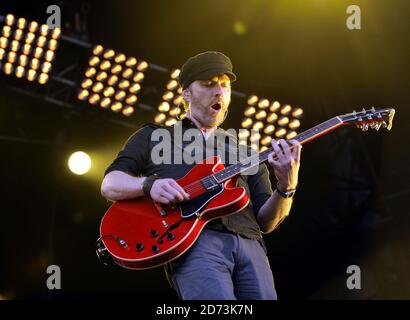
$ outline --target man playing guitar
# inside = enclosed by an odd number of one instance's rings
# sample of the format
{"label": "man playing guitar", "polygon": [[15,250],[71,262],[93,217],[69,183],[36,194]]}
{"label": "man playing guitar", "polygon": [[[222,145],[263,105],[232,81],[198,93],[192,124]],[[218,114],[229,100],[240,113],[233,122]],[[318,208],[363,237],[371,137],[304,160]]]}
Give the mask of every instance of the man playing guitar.
{"label": "man playing guitar", "polygon": [[[267,166],[262,162],[254,173],[240,178],[237,182],[245,188],[250,201],[238,212],[212,220],[205,226],[195,243],[183,254],[166,265],[167,275],[181,299],[219,300],[276,299],[273,276],[270,268],[262,235],[273,231],[289,214],[292,204],[292,198],[298,183],[298,173],[300,164],[301,144],[296,140],[286,141],[282,139],[278,143],[272,139],[272,146],[275,156],[269,155],[268,162],[272,167],[277,180],[276,190],[272,191]],[[190,194],[175,181],[185,176],[194,164],[183,163],[158,164],[152,157],[155,144],[151,136],[160,126],[149,124],[144,126],[130,137],[111,165],[107,168],[101,188],[102,196],[113,201],[132,199],[145,196],[150,198],[157,204],[176,205],[190,199]],[[220,52],[208,51],[190,58],[183,64],[179,77],[187,116],[172,127],[180,126],[183,133],[190,129],[197,131],[204,143],[218,135],[231,139],[235,139],[219,127],[225,119],[231,99],[231,82],[236,80],[230,59]],[[175,153],[179,150],[186,151],[184,145],[176,147],[174,135],[166,152],[170,152],[175,160]],[[225,153],[224,144],[216,144],[213,150],[217,153]]]}

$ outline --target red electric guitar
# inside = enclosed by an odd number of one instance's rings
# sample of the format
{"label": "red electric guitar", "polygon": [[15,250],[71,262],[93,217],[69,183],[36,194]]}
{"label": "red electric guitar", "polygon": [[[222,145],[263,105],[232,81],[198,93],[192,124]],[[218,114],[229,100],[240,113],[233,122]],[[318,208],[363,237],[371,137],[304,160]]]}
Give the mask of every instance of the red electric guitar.
{"label": "red electric guitar", "polygon": [[[146,269],[162,265],[180,256],[190,248],[199,236],[203,228],[210,220],[238,212],[248,205],[249,199],[244,188],[236,186],[237,178],[241,173],[249,168],[249,162],[254,166],[266,161],[273,150],[270,148],[258,154],[256,161],[243,161],[225,168],[219,157],[213,157],[198,164],[183,177],[176,182],[191,196],[189,200],[179,203],[175,207],[158,204],[146,197],[137,198],[132,200],[117,201],[106,212],[101,222],[100,231],[100,237],[97,241],[97,254],[104,263],[112,259],[117,264],[128,269]],[[302,144],[306,143],[343,125],[354,124],[365,132],[369,128],[377,130],[381,127],[391,129],[395,110],[390,108],[377,110],[365,110],[335,117],[308,130],[298,135],[294,138]]]}

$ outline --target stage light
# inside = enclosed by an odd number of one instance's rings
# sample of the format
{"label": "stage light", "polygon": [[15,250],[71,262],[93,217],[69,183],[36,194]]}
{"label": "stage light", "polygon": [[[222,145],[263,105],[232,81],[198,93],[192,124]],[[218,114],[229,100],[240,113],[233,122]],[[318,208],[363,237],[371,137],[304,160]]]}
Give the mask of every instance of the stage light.
{"label": "stage light", "polygon": [[134,112],[134,108],[130,106],[126,106],[128,107],[124,107],[122,111],[122,112],[125,116],[129,116]]}
{"label": "stage light", "polygon": [[117,84],[118,82],[118,78],[119,80],[118,76],[114,75],[110,76],[107,83],[109,84],[107,85],[113,86]]}
{"label": "stage light", "polygon": [[158,110],[161,112],[168,112],[170,110],[170,106],[168,102],[165,101],[163,102],[159,105]]}
{"label": "stage light", "polygon": [[31,45],[29,44],[24,44],[23,49],[23,54],[27,56],[30,54],[31,50]]}
{"label": "stage light", "polygon": [[298,108],[294,110],[292,114],[292,116],[296,118],[300,117],[303,113],[303,109],[302,108]]}
{"label": "stage light", "polygon": [[91,87],[92,83],[93,83],[91,79],[86,79],[82,81],[81,86],[81,87],[85,89]]}
{"label": "stage light", "polygon": [[32,33],[36,32],[38,27],[38,23],[34,21],[33,20],[30,24],[28,29],[30,33]]}
{"label": "stage light", "polygon": [[289,118],[287,117],[282,117],[278,120],[278,124],[281,126],[287,125],[289,122]]}
{"label": "stage light", "polygon": [[16,60],[17,55],[16,54],[15,52],[11,51],[10,53],[9,51],[8,58],[8,62],[13,64]]}
{"label": "stage light", "polygon": [[163,123],[165,121],[166,117],[167,116],[163,113],[160,113],[156,115],[154,119],[154,122],[157,123]]}
{"label": "stage light", "polygon": [[83,91],[82,89],[78,95],[78,97],[80,100],[84,100],[87,99],[89,95],[89,91],[84,89]]}
{"label": "stage light", "polygon": [[138,100],[138,94],[141,89],[140,83],[144,78],[144,72],[150,65],[145,61],[138,61],[133,57],[127,57],[125,54],[116,52],[110,48],[105,48],[101,45],[95,45],[92,50],[92,55],[88,61],[88,67],[85,72],[85,78],[82,82],[82,87],[86,84],[88,85],[94,82],[98,82],[98,85],[94,85],[93,90],[95,92],[102,93],[103,98],[100,103],[101,107],[117,112],[121,111],[123,115],[128,116],[134,113],[134,106]]}
{"label": "stage light", "polygon": [[177,119],[173,118],[169,118],[165,123],[166,126],[170,126],[174,125],[177,121]]}
{"label": "stage light", "polygon": [[119,112],[120,111],[122,107],[122,103],[120,102],[115,102],[113,105],[112,103],[111,110],[115,112]]}
{"label": "stage light", "polygon": [[37,46],[39,47],[43,47],[46,41],[46,37],[44,36],[40,36],[37,40]]}
{"label": "stage light", "polygon": [[289,124],[289,128],[294,129],[296,129],[300,127],[300,121],[297,119],[292,120]]}
{"label": "stage light", "polygon": [[130,68],[128,68],[124,70],[122,74],[122,77],[126,79],[130,78],[133,74],[133,70]]}
{"label": "stage light", "polygon": [[269,123],[273,123],[276,122],[277,118],[278,120],[278,115],[276,113],[272,113],[267,117],[266,121]]}
{"label": "stage light", "polygon": [[17,65],[16,72],[16,77],[20,78],[24,76],[24,67],[20,65],[18,67]]}
{"label": "stage light", "polygon": [[282,128],[275,132],[276,137],[281,138],[285,135],[287,131],[285,130],[287,129]]}
{"label": "stage light", "polygon": [[261,140],[261,144],[263,145],[267,145],[271,143],[272,139],[272,137],[270,136],[266,136]]}
{"label": "stage light", "polygon": [[[4,20],[4,24],[2,28],[0,40],[0,48],[5,51],[0,59],[7,55],[7,62],[12,65],[6,68],[2,68],[3,72],[9,75],[13,74],[18,78],[25,76],[27,80],[32,81],[36,80],[41,84],[45,84],[49,79],[49,74],[52,68],[52,64],[58,44],[58,40],[61,34],[61,29],[55,28],[52,33],[46,24],[39,26],[38,22],[34,21],[28,21],[24,18],[17,18],[9,13]],[[40,69],[40,64],[42,67],[42,71],[38,77],[36,70]]]}
{"label": "stage light", "polygon": [[125,64],[126,66],[131,68],[135,66],[137,62],[136,58],[132,57],[130,57],[126,60]]}
{"label": "stage light", "polygon": [[26,44],[30,44],[34,42],[35,36],[35,34],[33,33],[29,33],[26,35],[25,42]]}
{"label": "stage light", "polygon": [[126,103],[129,105],[134,105],[137,101],[137,96],[135,95],[129,95],[126,99]]}
{"label": "stage light", "polygon": [[90,169],[92,164],[90,156],[86,153],[81,151],[78,151],[73,153],[70,157],[68,161],[68,166],[71,171],[75,174],[79,175],[83,175],[87,173]]}
{"label": "stage light", "polygon": [[178,107],[171,109],[169,113],[171,116],[175,116],[180,114],[181,113],[181,109]]}
{"label": "stage light", "polygon": [[171,79],[176,79],[178,78],[180,73],[180,69],[174,69],[171,73]]}
{"label": "stage light", "polygon": [[40,34],[43,36],[47,36],[49,29],[47,25],[46,24],[42,24],[44,25],[41,25],[40,30]]}
{"label": "stage light", "polygon": [[34,81],[36,76],[36,71],[32,69],[29,69],[27,75],[27,79],[30,81]]}
{"label": "stage light", "polygon": [[14,37],[14,39],[18,40],[22,40],[21,39],[23,35],[23,31],[21,29],[17,29],[15,32]]}
{"label": "stage light", "polygon": [[125,98],[126,94],[124,91],[118,91],[115,95],[115,99],[118,101],[122,101]]}
{"label": "stage light", "polygon": [[[96,80],[101,82],[102,81],[106,80],[108,76],[106,72],[102,71],[98,73],[96,77]],[[86,79],[89,80],[91,79]]]}
{"label": "stage light", "polygon": [[281,106],[279,102],[278,101],[274,101],[269,108],[269,111],[272,112],[276,112],[280,107]]}
{"label": "stage light", "polygon": [[162,99],[166,101],[167,101],[171,100],[174,96],[174,93],[172,91],[168,91],[163,95]]}
{"label": "stage light", "polygon": [[290,105],[287,105],[283,106],[283,107],[280,112],[283,115],[288,115],[292,109]]}
{"label": "stage light", "polygon": [[125,89],[129,88],[130,84],[131,83],[127,80],[125,79],[121,81],[120,81],[118,85],[119,88],[124,90]]}
{"label": "stage light", "polygon": [[286,136],[286,140],[287,139],[289,140],[294,138],[297,134],[295,131],[293,131],[289,132]]}
{"label": "stage light", "polygon": [[24,29],[24,28],[26,25],[26,19],[23,18],[19,18],[17,22],[17,25],[19,29]]}
{"label": "stage light", "polygon": [[39,47],[38,46],[35,50],[34,55],[35,58],[37,59],[41,58],[43,51],[43,49]]}
{"label": "stage light", "polygon": [[275,126],[270,124],[270,126],[269,124],[266,128],[265,126],[264,133],[268,135],[274,132],[275,128]]}
{"label": "stage light", "polygon": [[263,122],[261,121],[259,121],[255,123],[254,124],[252,128],[252,129],[257,131],[263,128],[264,126]]}
{"label": "stage light", "polygon": [[255,118],[259,120],[265,118],[267,114],[265,110],[263,110],[259,112],[255,115]]}
{"label": "stage light", "polygon": [[6,64],[5,62],[3,69],[5,74],[10,75],[13,71],[14,68],[13,67],[12,63],[8,62]]}
{"label": "stage light", "polygon": [[245,116],[249,117],[255,114],[256,110],[255,107],[249,107],[247,108],[246,108],[244,113],[245,115]]}
{"label": "stage light", "polygon": [[97,56],[98,55],[100,55],[103,51],[104,50],[102,45],[96,45],[93,49],[93,54]]}
{"label": "stage light", "polygon": [[93,104],[93,105],[97,104],[100,100],[101,97],[97,94],[95,93],[91,95],[89,99],[89,103]]}
{"label": "stage light", "polygon": [[105,57],[103,58],[110,59],[115,55],[115,54],[114,50],[110,49],[106,49],[108,50],[105,50],[103,56]]}
{"label": "stage light", "polygon": [[242,121],[242,123],[241,124],[243,128],[249,128],[252,124],[253,123],[252,119],[248,118],[246,120]]}
{"label": "stage light", "polygon": [[0,37],[0,48],[4,49],[6,48],[8,43],[8,39],[4,37]]}
{"label": "stage light", "polygon": [[125,55],[123,54],[119,54],[114,58],[115,62],[119,64],[124,62],[126,59]]}
{"label": "stage light", "polygon": [[57,47],[57,41],[55,39],[51,39],[49,42],[48,47],[50,50],[55,51]]}
{"label": "stage light", "polygon": [[269,101],[266,99],[261,100],[258,104],[258,107],[261,109],[267,108],[269,105]]}
{"label": "stage light", "polygon": [[115,91],[113,87],[106,87],[108,88],[104,89],[103,95],[107,97],[109,97],[113,95],[114,95]]}
{"label": "stage light", "polygon": [[31,68],[35,70],[37,70],[39,66],[39,60],[37,58],[33,58],[31,61]]}
{"label": "stage light", "polygon": [[11,14],[7,14],[6,17],[6,24],[10,26],[14,23],[15,19],[15,17]]}
{"label": "stage light", "polygon": [[7,38],[10,37],[11,31],[11,27],[9,26],[4,26],[2,30],[2,35]]}
{"label": "stage light", "polygon": [[144,78],[145,77],[144,74],[145,73],[139,72],[134,76],[133,80],[136,82],[141,82]]}
{"label": "stage light", "polygon": [[94,84],[92,88],[93,92],[97,93],[101,92],[103,88],[103,84],[100,82],[98,82]]}
{"label": "stage light", "polygon": [[117,74],[121,72],[122,70],[122,66],[117,64],[113,66],[111,70],[111,73],[116,75]]}
{"label": "stage light", "polygon": [[111,65],[110,61],[106,60],[105,60],[101,63],[100,68],[102,70],[108,70],[111,66]]}
{"label": "stage light", "polygon": [[180,105],[182,103],[182,99],[183,99],[182,95],[178,95],[173,101],[174,105]]}
{"label": "stage light", "polygon": [[247,104],[251,106],[255,104],[258,100],[259,98],[255,95],[251,96],[250,96],[247,101]]}
{"label": "stage light", "polygon": [[[244,110],[244,114],[245,118],[242,120],[241,125],[244,128],[251,128],[261,133],[260,135],[254,135],[247,137],[242,136],[242,138],[250,144],[256,146],[256,142],[260,141],[262,145],[266,147],[272,139],[273,135],[277,138],[288,137],[293,137],[297,135],[296,131],[300,126],[300,120],[296,119],[300,117],[304,112],[301,108],[294,109],[288,104],[282,106],[278,101],[273,101],[272,103],[267,99],[259,97],[255,95],[252,95],[247,98],[247,106]],[[275,127],[280,126],[278,129]]]}
{"label": "stage light", "polygon": [[22,54],[19,58],[19,65],[24,67],[27,63],[27,56],[23,55]]}
{"label": "stage light", "polygon": [[181,69],[175,69],[170,72],[170,79],[167,80],[165,87],[166,90],[162,96],[162,100],[158,106],[158,112],[154,119],[155,123],[162,124],[169,126],[175,124],[180,117],[183,112],[182,103],[182,95],[181,97],[182,89],[177,80]]}
{"label": "stage light", "polygon": [[139,92],[141,89],[141,85],[138,83],[133,84],[135,85],[130,86],[130,87],[129,91],[134,94]]}
{"label": "stage light", "polygon": [[250,137],[250,141],[252,142],[259,141],[261,137],[260,133],[256,132],[257,133],[253,133]]}
{"label": "stage light", "polygon": [[167,89],[170,90],[174,90],[176,87],[177,89],[178,83],[176,80],[173,79],[169,81],[167,85]]}
{"label": "stage light", "polygon": [[148,67],[148,63],[145,61],[143,61],[139,63],[137,67],[137,70],[143,72],[141,71],[145,71]]}
{"label": "stage light", "polygon": [[103,108],[108,108],[111,103],[111,99],[106,97],[102,99],[100,105]]}

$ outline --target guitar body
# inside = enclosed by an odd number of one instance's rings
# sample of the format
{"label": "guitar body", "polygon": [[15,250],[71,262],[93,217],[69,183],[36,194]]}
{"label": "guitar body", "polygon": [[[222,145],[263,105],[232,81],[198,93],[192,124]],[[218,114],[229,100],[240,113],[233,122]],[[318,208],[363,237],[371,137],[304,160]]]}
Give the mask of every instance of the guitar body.
{"label": "guitar body", "polygon": [[247,206],[249,202],[249,198],[244,187],[236,187],[237,177],[228,180],[209,191],[202,185],[198,181],[225,168],[219,156],[206,159],[194,167],[182,178],[176,181],[190,194],[190,200],[179,203],[175,207],[158,204],[146,197],[142,197],[135,199],[115,202],[108,210],[101,221],[100,232],[102,244],[117,265],[131,269],[145,269],[162,265],[179,257],[191,247],[197,239],[205,225],[213,219],[238,212]]}

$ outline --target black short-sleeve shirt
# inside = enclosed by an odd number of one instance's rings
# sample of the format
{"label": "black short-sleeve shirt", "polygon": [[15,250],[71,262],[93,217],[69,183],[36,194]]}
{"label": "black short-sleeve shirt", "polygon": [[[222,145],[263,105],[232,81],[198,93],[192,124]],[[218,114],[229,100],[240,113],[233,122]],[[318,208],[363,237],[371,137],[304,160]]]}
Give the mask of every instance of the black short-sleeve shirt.
{"label": "black short-sleeve shirt", "polygon": [[[237,147],[237,141],[227,147],[227,143],[237,138],[219,127],[207,140],[223,136],[209,148],[201,132],[190,119],[185,118],[170,127],[163,127],[153,124],[145,125],[134,133],[127,141],[110,166],[106,169],[105,174],[116,170],[124,172],[134,176],[149,176],[155,174],[162,178],[171,178],[178,180],[184,176],[199,162],[211,155],[226,156],[223,158],[226,167],[234,163],[231,162],[239,159],[230,156],[237,153],[237,149],[233,149],[232,145]],[[250,198],[250,204],[238,213],[208,222],[207,227],[223,231],[233,232],[252,239],[263,239],[256,217],[261,207],[272,194],[272,190],[268,170],[265,164],[261,164],[255,174],[242,176],[238,183],[245,188]],[[201,141],[202,145],[196,145],[194,141]],[[163,135],[167,131],[170,135]],[[189,157],[182,156],[181,163],[181,154]]]}

